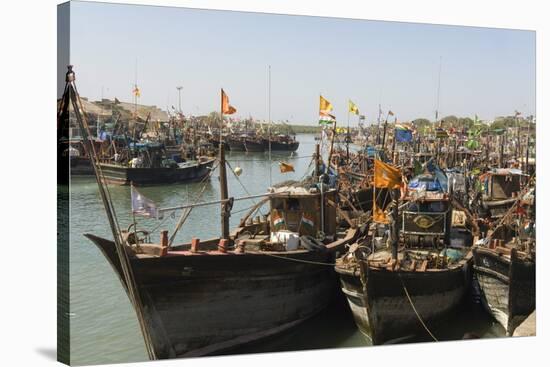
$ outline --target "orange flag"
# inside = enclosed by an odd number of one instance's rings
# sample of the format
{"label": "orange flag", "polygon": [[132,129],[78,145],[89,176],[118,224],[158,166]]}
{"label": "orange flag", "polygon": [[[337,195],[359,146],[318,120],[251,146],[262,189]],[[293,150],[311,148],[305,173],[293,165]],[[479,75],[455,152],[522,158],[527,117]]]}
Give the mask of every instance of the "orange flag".
{"label": "orange flag", "polygon": [[375,159],[374,162],[374,186],[377,188],[381,188],[400,189],[402,181],[401,177],[401,173],[399,169],[391,165]]}
{"label": "orange flag", "polygon": [[389,220],[387,216],[384,211],[380,208],[376,206],[376,202],[374,200],[373,205],[373,211],[372,218],[373,216],[373,221],[377,223],[381,223],[388,224]]}
{"label": "orange flag", "polygon": [[280,162],[279,164],[280,168],[280,172],[283,173],[290,172],[294,172],[294,166],[291,164],[283,162]]}
{"label": "orange flag", "polygon": [[229,103],[229,99],[227,95],[224,91],[225,90],[221,89],[221,105],[222,113],[225,114],[232,114],[236,112],[236,109],[232,106]]}

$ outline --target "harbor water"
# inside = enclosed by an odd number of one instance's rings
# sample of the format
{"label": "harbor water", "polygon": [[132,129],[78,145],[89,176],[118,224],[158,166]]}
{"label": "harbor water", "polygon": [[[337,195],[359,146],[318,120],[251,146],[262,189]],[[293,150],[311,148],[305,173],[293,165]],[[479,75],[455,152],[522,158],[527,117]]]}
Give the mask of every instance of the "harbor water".
{"label": "harbor water", "polygon": [[[79,365],[143,361],[148,358],[135,314],[117,276],[98,249],[82,234],[91,233],[111,239],[110,231],[94,177],[74,177],[70,184],[70,316],[71,364]],[[356,327],[344,297],[339,297],[319,315],[278,336],[241,348],[233,353],[251,353],[349,347],[368,347],[369,343]],[[311,160],[315,145],[314,135],[299,135],[300,146],[297,152],[272,153],[272,165],[268,159],[268,153],[254,153],[228,152],[227,159],[232,169],[240,167],[243,173],[238,177],[228,170],[229,196],[237,197],[264,193],[270,183],[270,168],[272,184],[287,180],[300,180],[311,168]],[[501,337],[505,331],[486,313],[473,296],[470,301],[445,326],[431,330],[438,340],[461,340],[466,333],[482,338]],[[161,207],[172,207],[198,201],[218,200],[220,196],[217,171],[214,171],[210,180],[203,183],[147,187],[139,188],[140,192]],[[176,237],[176,243],[188,241],[194,236],[205,240],[220,235],[220,209],[219,205],[195,208]],[[133,222],[130,203],[130,188],[125,186],[109,186],[109,191],[115,206],[120,228],[126,228]],[[162,220],[143,218],[137,218],[138,228],[153,231],[152,240],[156,242],[162,229],[173,230],[181,212],[166,216]],[[232,229],[237,225],[241,217],[259,199],[235,201],[230,222]],[[279,170],[279,161],[291,163],[296,171],[282,174]],[[427,333],[407,340],[413,342],[432,341]],[[268,213],[264,207],[263,214]]]}

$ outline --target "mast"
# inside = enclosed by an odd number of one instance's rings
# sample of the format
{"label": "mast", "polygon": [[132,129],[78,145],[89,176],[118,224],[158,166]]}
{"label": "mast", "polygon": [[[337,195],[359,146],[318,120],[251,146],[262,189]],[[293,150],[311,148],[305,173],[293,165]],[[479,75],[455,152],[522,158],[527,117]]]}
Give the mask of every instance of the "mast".
{"label": "mast", "polygon": [[269,174],[269,184],[271,188],[272,182],[272,168],[271,135],[271,129],[272,125],[271,116],[271,65],[269,65],[268,68],[268,158],[269,170],[268,168]]}
{"label": "mast", "polygon": [[227,200],[228,196],[227,180],[225,158],[225,152],[224,145],[222,141],[223,112],[223,91],[221,94],[221,103],[220,114],[221,118],[220,129],[219,160],[220,160],[219,166],[220,184],[220,191],[222,203],[221,206],[221,239],[229,239],[229,217],[228,204]]}
{"label": "mast", "polygon": [[392,142],[392,163],[395,164],[395,154],[396,138],[395,129],[395,125],[397,121],[397,118],[395,118],[394,125],[394,134]]}
{"label": "mast", "polygon": [[437,97],[436,102],[435,121],[437,123],[439,114],[439,110],[440,94],[440,87],[441,73],[442,61],[442,57],[440,56],[439,70],[438,77]]}
{"label": "mast", "polygon": [[62,98],[63,110],[57,116],[63,118],[62,112],[65,112],[68,120],[69,103],[71,103],[78,124],[82,134],[82,141],[93,168],[99,191],[102,200],[109,224],[112,233],[117,255],[130,300],[134,307],[141,331],[144,338],[145,345],[148,355],[151,360],[157,359],[156,354],[151,335],[146,323],[143,305],[141,301],[140,292],[135,279],[132,266],[125,248],[126,245],[123,240],[115,210],[101,168],[96,150],[90,139],[89,126],[86,117],[83,113],[83,106],[75,84],[75,75],[72,65],[68,65],[68,70],[66,74],[66,85],[64,94]]}
{"label": "mast", "polygon": [[389,110],[385,120],[383,134],[382,142],[382,146],[381,149],[384,150],[385,150],[385,142],[386,136],[387,122],[389,114]]}
{"label": "mast", "polygon": [[349,124],[350,116],[350,109],[348,105],[347,120],[347,134],[345,139],[346,145],[346,158],[349,165],[350,156],[349,155],[349,149],[350,131],[350,122]]}
{"label": "mast", "polygon": [[381,114],[381,105],[379,102],[378,106],[379,108],[377,122],[378,122],[377,129],[377,137],[376,144],[380,144],[380,132]]}

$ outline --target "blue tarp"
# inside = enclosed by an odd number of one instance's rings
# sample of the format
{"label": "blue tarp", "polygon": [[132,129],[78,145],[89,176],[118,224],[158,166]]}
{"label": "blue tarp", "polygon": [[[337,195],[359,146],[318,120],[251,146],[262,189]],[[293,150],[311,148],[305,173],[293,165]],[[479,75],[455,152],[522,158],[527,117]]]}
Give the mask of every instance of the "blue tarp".
{"label": "blue tarp", "polygon": [[409,189],[415,190],[436,191],[442,191],[442,187],[439,181],[436,176],[431,175],[427,175],[423,174],[425,175],[420,175],[415,177],[410,181],[408,185]]}

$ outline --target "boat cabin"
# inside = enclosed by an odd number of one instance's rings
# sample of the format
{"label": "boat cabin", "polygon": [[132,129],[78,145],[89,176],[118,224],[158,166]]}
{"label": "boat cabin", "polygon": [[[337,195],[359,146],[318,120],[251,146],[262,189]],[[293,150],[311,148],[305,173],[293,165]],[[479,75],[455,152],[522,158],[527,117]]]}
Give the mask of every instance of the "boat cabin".
{"label": "boat cabin", "polygon": [[516,169],[496,169],[486,173],[480,178],[482,185],[483,200],[505,200],[511,198],[521,191],[521,179],[523,175],[521,171]]}
{"label": "boat cabin", "polygon": [[316,185],[309,188],[303,187],[284,186],[272,189],[274,194],[270,198],[270,234],[272,241],[279,239],[288,238],[291,234],[297,237],[306,235],[321,239],[328,238],[334,238],[336,234],[336,207],[334,204],[336,201],[336,190],[325,186],[323,191]]}
{"label": "boat cabin", "polygon": [[400,217],[400,231],[404,241],[407,244],[416,247],[432,246],[437,247],[448,242],[450,233],[451,217],[452,210],[450,200],[448,195],[435,175],[429,174],[423,174],[413,178],[410,182],[405,200],[409,200],[409,204],[403,210]]}

